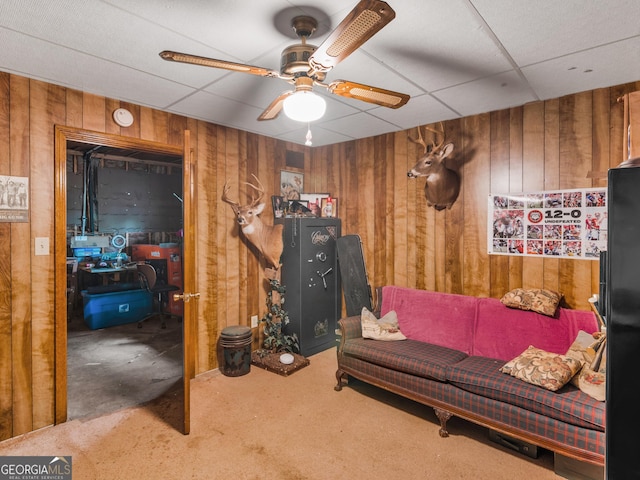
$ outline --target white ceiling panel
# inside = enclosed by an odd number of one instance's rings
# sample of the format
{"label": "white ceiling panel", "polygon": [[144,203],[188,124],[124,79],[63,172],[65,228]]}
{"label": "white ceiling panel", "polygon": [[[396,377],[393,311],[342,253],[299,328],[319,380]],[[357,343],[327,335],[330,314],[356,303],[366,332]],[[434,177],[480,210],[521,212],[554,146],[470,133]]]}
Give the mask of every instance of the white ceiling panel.
{"label": "white ceiling panel", "polygon": [[[204,47],[219,51],[211,56],[232,61],[248,63],[258,56],[286,44],[289,39],[279,32],[273,25],[274,18],[279,11],[291,7],[289,2],[282,0],[256,1],[217,0],[109,0],[104,2],[123,11],[130,12],[150,23],[199,43]],[[163,49],[178,50],[174,46],[168,45]]]}
{"label": "white ceiling panel", "polygon": [[[211,94],[207,92],[199,91],[171,105],[170,111],[184,115],[188,114],[194,118],[210,121],[214,123],[220,124],[224,121],[226,125],[236,128],[246,124],[251,124],[261,113],[260,109],[232,99]],[[246,129],[249,131],[255,131],[255,129]]]}
{"label": "white ceiling panel", "polygon": [[485,78],[439,91],[433,95],[457,111],[463,116],[467,116],[520,105],[536,100],[532,92],[516,72],[509,72]]}
{"label": "white ceiling panel", "polygon": [[[7,71],[55,84],[65,86],[86,92],[152,107],[165,106],[173,101],[193,93],[194,89],[148,74],[143,71],[121,65],[66,48],[61,48],[35,38],[11,32],[0,30],[0,44],[6,45],[10,43],[20,44],[22,49],[0,49],[0,65]],[[31,53],[25,58],[22,48],[27,50]]]}
{"label": "white ceiling panel", "polygon": [[383,107],[377,107],[368,111],[369,114],[380,117],[404,130],[417,126],[460,117],[460,115],[431,95],[425,94],[417,97],[413,97],[409,103],[400,109],[390,110]]}
{"label": "white ceiling panel", "polygon": [[[587,1],[581,0],[539,0],[534,2],[505,0],[389,0],[396,18],[327,74],[327,80],[344,79],[411,95],[410,103],[396,110],[331,94],[316,85],[313,90],[328,99],[326,116],[311,125],[314,147],[411,128],[415,126],[515,106],[534,101],[640,80],[640,0]],[[285,81],[221,69],[164,61],[157,55],[164,49],[279,70],[282,49],[299,42],[290,25],[295,15],[307,14],[316,17],[320,27],[308,42],[318,46],[356,5],[357,1],[318,0],[300,3],[296,0],[25,0],[4,0],[0,5],[0,70],[272,137],[304,144],[307,126],[291,121],[282,114],[274,120],[259,122],[257,118],[278,94],[293,87]]]}
{"label": "white ceiling panel", "polygon": [[610,44],[588,51],[565,56],[533,65],[522,69],[529,83],[541,99],[546,99],[559,97],[565,94],[563,86],[569,83],[575,85],[578,91],[583,91],[640,80],[640,64],[636,62],[629,62],[624,65],[619,64],[619,58],[627,58],[640,57],[640,37],[635,37],[627,40]]}
{"label": "white ceiling panel", "polygon": [[358,113],[353,115],[336,119],[327,124],[321,124],[326,128],[336,132],[342,132],[355,139],[369,137],[400,130],[397,126],[367,113]]}
{"label": "white ceiling panel", "polygon": [[466,0],[425,0],[418,2],[399,2],[393,6],[397,14],[396,20],[402,17],[402,21],[394,21],[362,47],[367,52],[371,51],[383,62],[413,81],[426,92],[438,90],[449,86],[492,75],[510,69],[511,65],[508,58],[504,56],[479,17]]}
{"label": "white ceiling panel", "polygon": [[577,52],[584,51],[624,39],[640,35],[640,3],[636,0],[609,0],[605,2],[577,0],[542,0],[518,2],[517,7],[512,0],[471,0],[471,2],[518,65],[522,67],[554,58]]}

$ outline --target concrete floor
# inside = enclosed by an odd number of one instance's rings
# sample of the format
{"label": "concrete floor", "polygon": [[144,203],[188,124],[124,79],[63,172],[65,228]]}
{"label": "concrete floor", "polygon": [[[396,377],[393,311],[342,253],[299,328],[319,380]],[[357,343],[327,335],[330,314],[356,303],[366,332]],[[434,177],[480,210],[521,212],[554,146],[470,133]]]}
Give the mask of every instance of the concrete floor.
{"label": "concrete floor", "polygon": [[98,416],[130,406],[142,404],[163,394],[182,378],[182,323],[175,317],[167,318],[165,330],[161,328],[160,318],[152,318],[144,322],[141,329],[134,323],[95,330],[88,329],[83,319],[82,306],[78,306],[69,317],[67,350],[68,404],[68,420]]}

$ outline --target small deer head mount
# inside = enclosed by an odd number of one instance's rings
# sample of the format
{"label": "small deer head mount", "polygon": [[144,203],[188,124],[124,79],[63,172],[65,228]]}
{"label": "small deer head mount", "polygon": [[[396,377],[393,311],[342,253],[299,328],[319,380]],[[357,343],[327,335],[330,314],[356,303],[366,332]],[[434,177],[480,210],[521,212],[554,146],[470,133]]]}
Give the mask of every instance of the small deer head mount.
{"label": "small deer head mount", "polygon": [[247,182],[243,182],[257,192],[257,197],[252,196],[251,202],[246,205],[242,205],[230,199],[228,195],[230,187],[227,180],[224,186],[222,197],[223,201],[230,204],[242,232],[249,242],[254,245],[265,258],[268,266],[277,270],[280,266],[280,259],[283,249],[283,236],[282,238],[283,225],[265,225],[262,221],[259,216],[264,209],[265,204],[262,200],[264,193],[264,188],[262,184],[256,176],[252,175],[256,179],[257,186]]}
{"label": "small deer head mount", "polygon": [[444,162],[454,149],[453,143],[445,143],[445,136],[442,122],[440,122],[440,131],[425,126],[426,130],[442,136],[441,142],[427,145],[418,126],[418,139],[409,138],[410,140],[423,146],[424,153],[413,168],[406,173],[409,178],[426,177],[425,194],[428,206],[432,206],[437,210],[442,210],[446,208],[450,208],[457,198],[460,190],[460,178],[457,172],[447,167]]}

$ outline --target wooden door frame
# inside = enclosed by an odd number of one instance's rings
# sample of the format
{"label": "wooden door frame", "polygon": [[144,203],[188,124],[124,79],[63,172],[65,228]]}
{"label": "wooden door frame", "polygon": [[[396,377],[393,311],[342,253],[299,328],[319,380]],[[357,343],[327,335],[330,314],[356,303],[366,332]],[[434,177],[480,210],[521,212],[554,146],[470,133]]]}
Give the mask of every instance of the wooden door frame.
{"label": "wooden door frame", "polygon": [[185,435],[190,433],[190,380],[195,377],[195,347],[197,343],[195,327],[199,294],[197,290],[196,279],[196,223],[195,210],[196,188],[196,161],[191,144],[191,135],[189,130],[185,130],[184,134],[183,165],[183,295],[183,399],[183,421],[182,430]]}
{"label": "wooden door frame", "polygon": [[[55,212],[54,231],[54,310],[55,363],[54,367],[55,377],[55,424],[64,423],[67,419],[67,332],[66,271],[67,241],[66,237],[67,221],[67,170],[66,166],[67,148],[67,140],[104,146],[180,156],[184,155],[183,145],[170,145],[137,138],[127,137],[82,129],[55,125],[54,177],[54,208]],[[183,350],[186,358],[193,353],[188,337],[183,335]],[[188,368],[183,365],[183,371],[189,376]],[[184,397],[188,400],[188,391]]]}

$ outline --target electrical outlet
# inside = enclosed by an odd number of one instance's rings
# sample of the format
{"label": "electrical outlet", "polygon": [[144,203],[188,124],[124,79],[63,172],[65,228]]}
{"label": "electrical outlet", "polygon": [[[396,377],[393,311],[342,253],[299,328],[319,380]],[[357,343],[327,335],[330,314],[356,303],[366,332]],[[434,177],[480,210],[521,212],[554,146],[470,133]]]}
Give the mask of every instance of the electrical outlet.
{"label": "electrical outlet", "polygon": [[258,326],[258,315],[252,315],[251,318],[251,328],[257,328]]}

